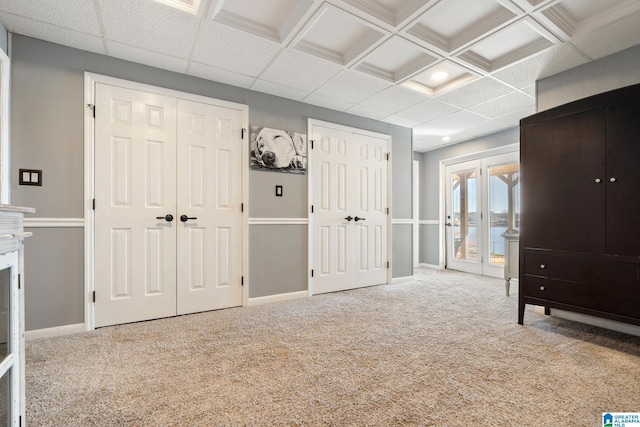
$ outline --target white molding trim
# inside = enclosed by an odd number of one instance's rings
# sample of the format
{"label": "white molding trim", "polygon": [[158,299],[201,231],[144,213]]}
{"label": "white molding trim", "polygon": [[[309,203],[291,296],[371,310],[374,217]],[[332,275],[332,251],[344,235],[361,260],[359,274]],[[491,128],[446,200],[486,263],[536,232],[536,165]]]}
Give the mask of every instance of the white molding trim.
{"label": "white molding trim", "polygon": [[400,283],[411,281],[415,279],[415,277],[413,274],[412,276],[408,276],[393,278],[392,279],[391,284]]}
{"label": "white molding trim", "polygon": [[438,270],[444,270],[445,268],[444,266],[432,264],[422,263],[421,262],[418,266],[418,267],[427,268]]}
{"label": "white molding trim", "polygon": [[249,218],[248,222],[250,226],[251,225],[308,225],[309,221],[308,218]]}
{"label": "white molding trim", "polygon": [[[11,110],[10,106],[11,86],[10,82],[11,62],[10,58],[0,48],[0,177],[1,181],[0,188],[0,203],[5,204],[10,204],[10,191],[11,187],[10,176],[10,136]],[[11,33],[8,33],[8,46],[11,50]]]}
{"label": "white molding trim", "polygon": [[447,166],[458,163],[490,157],[519,151],[519,143],[514,143],[483,151],[477,152],[472,153],[460,156],[441,160],[441,165]]}
{"label": "white molding trim", "polygon": [[440,225],[440,220],[420,220],[417,222],[421,225]]}
{"label": "white molding trim", "polygon": [[24,227],[27,228],[80,228],[84,227],[85,223],[84,218],[24,218]]}
{"label": "white molding trim", "polygon": [[412,224],[416,223],[416,221],[412,219],[392,219],[392,225],[399,224]]}
{"label": "white molding trim", "polygon": [[[95,106],[95,89],[96,83],[100,83],[182,99],[198,102],[239,111],[242,116],[242,127],[248,130],[249,122],[249,109],[248,105],[162,87],[89,72],[84,72],[84,79],[84,190],[84,215],[85,269],[84,286],[85,330],[89,331],[95,329],[94,314],[94,305],[92,295],[95,288],[95,250],[94,245],[95,219],[93,207],[93,200],[95,196],[94,181],[95,168],[94,153],[94,145],[95,139],[93,110],[89,106]],[[241,220],[242,228],[242,274],[245,279],[245,284],[242,288],[242,306],[248,306],[250,282],[249,268],[248,264],[249,256],[248,220],[249,204],[249,150],[241,150],[243,167],[242,174],[242,202],[244,207]],[[247,144],[246,131],[241,143]]]}
{"label": "white molding trim", "polygon": [[249,298],[248,303],[249,306],[254,306],[274,303],[278,302],[309,298],[309,294],[307,290],[301,291],[288,293],[278,294],[267,296],[261,297]]}
{"label": "white molding trim", "polygon": [[73,324],[55,327],[26,331],[25,336],[26,341],[37,339],[55,337],[77,333],[85,331],[85,323],[80,323],[78,324]]}

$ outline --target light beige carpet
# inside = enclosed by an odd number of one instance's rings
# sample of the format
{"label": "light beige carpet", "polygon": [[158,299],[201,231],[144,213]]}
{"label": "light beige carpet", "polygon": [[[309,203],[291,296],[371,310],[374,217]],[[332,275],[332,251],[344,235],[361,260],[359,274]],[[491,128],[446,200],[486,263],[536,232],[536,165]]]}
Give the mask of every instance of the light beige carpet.
{"label": "light beige carpet", "polygon": [[32,341],[27,344],[27,421],[30,426],[484,426],[599,426],[602,411],[640,411],[640,338],[545,316],[528,309],[523,327],[516,323],[517,289],[508,298],[504,295],[504,281],[447,271],[421,270],[417,281],[375,287],[262,306],[239,308],[106,328],[89,333]]}

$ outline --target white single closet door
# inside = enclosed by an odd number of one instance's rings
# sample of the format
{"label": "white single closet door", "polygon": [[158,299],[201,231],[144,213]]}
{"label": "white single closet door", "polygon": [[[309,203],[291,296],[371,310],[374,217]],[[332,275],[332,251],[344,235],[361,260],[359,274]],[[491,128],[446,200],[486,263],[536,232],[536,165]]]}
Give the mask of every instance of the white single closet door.
{"label": "white single closet door", "polygon": [[176,220],[169,222],[163,219],[167,214],[176,215],[176,99],[172,98],[103,84],[96,84],[95,155],[95,284],[96,298],[95,327],[171,316],[176,314]]}
{"label": "white single closet door", "polygon": [[[178,167],[177,194],[178,206],[176,219],[178,248],[177,255],[177,313],[183,314],[242,305],[242,225],[241,221],[242,187],[242,149],[249,149],[242,144],[242,111],[185,100],[178,100],[178,144],[177,161]],[[181,220],[182,215],[192,219]]]}

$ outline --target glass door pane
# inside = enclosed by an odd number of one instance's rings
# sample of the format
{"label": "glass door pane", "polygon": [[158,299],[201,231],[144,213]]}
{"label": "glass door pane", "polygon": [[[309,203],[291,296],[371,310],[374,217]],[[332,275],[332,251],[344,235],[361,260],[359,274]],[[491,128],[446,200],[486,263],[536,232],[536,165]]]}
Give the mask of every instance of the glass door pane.
{"label": "glass door pane", "polygon": [[453,252],[455,260],[463,260],[477,262],[478,258],[477,222],[478,216],[476,192],[477,177],[475,169],[472,169],[451,174],[451,179],[453,218]]}
{"label": "glass door pane", "polygon": [[501,165],[491,166],[488,169],[489,213],[488,253],[490,254],[489,263],[493,265],[500,266],[504,266],[505,247],[503,234],[518,234],[519,230],[519,163],[510,163]]}

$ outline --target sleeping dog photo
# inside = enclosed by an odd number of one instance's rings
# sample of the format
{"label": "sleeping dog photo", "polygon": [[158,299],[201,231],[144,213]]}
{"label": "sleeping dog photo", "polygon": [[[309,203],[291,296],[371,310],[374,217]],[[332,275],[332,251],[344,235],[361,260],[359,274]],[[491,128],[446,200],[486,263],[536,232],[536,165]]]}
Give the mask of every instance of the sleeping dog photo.
{"label": "sleeping dog photo", "polygon": [[251,169],[268,170],[302,174],[306,172],[307,152],[306,136],[302,134],[270,128],[258,126],[250,126],[250,132],[251,154]]}

